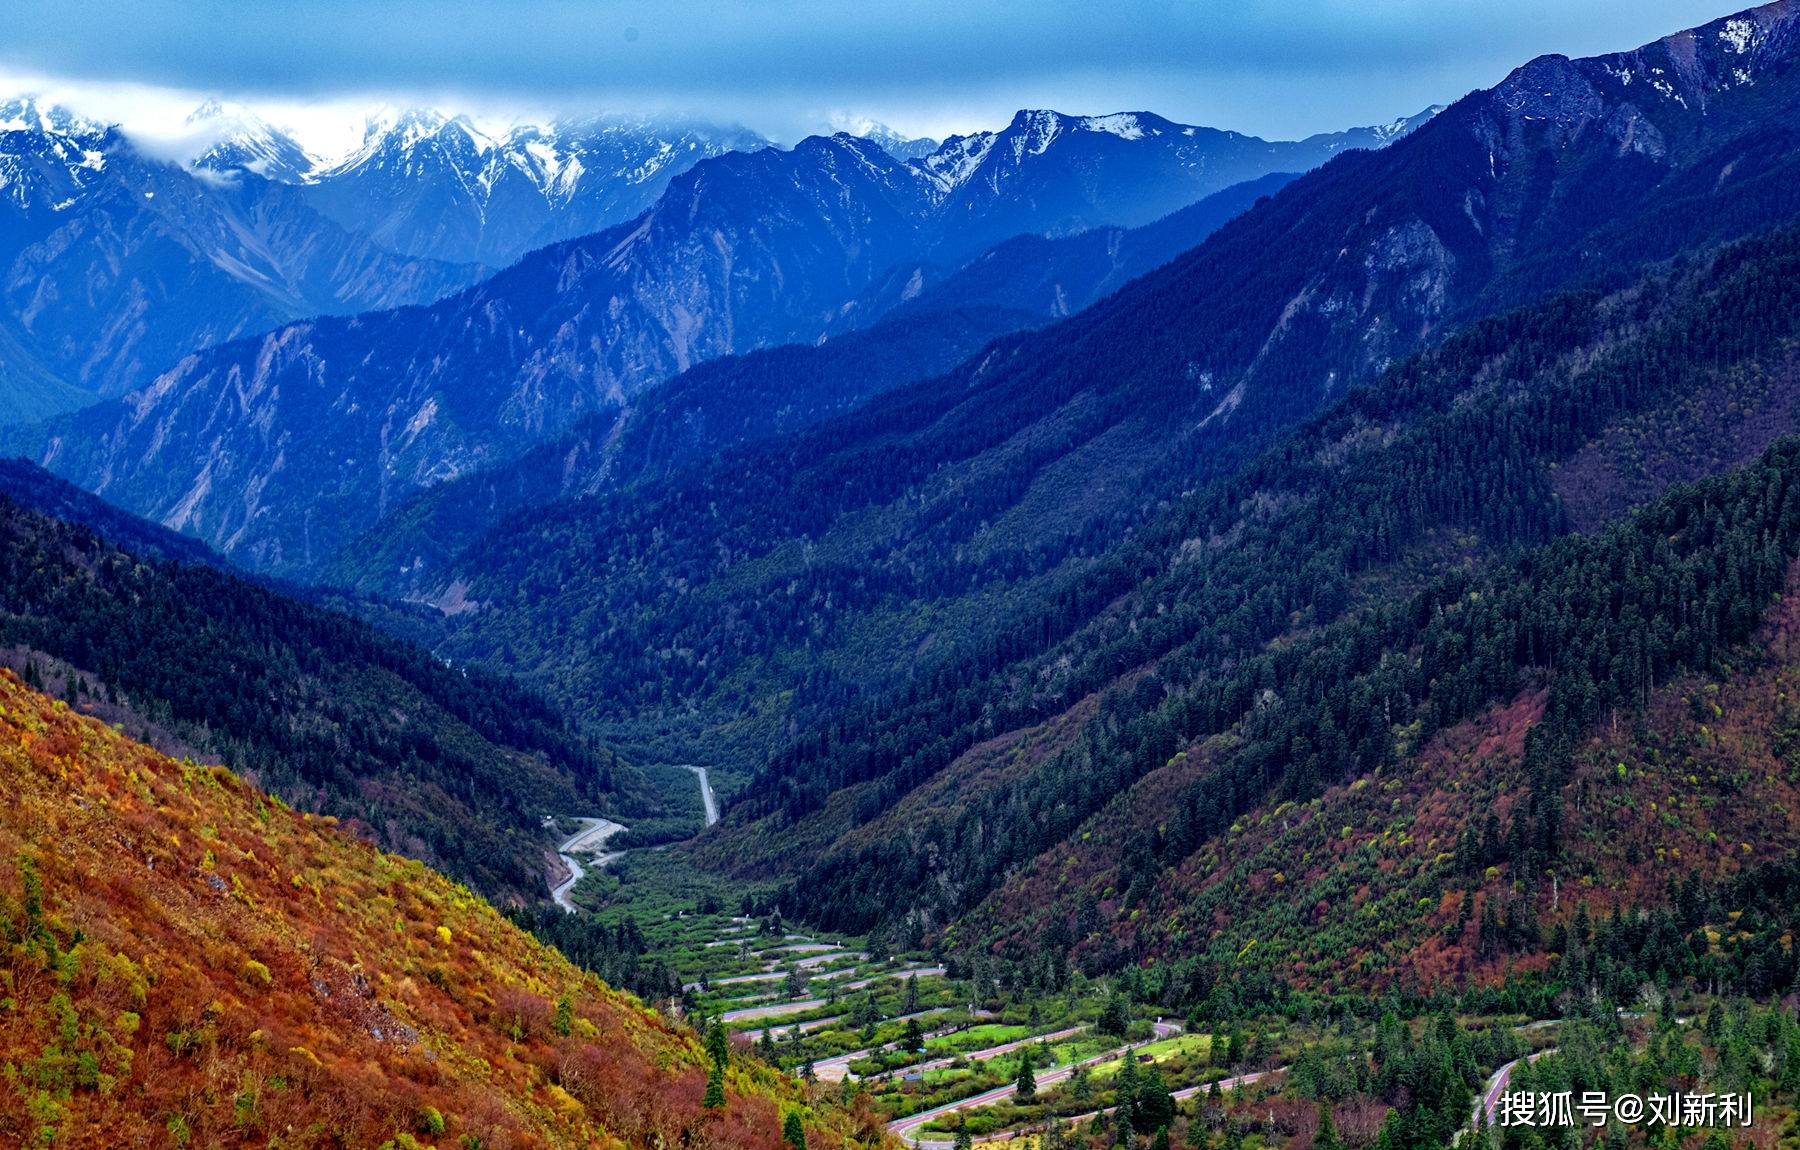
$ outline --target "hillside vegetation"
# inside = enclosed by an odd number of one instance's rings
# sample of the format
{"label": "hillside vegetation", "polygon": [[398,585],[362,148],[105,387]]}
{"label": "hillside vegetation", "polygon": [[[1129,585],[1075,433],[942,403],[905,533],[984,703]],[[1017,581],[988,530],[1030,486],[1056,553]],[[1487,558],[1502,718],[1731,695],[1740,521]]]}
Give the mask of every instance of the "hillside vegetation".
{"label": "hillside vegetation", "polygon": [[493,1149],[705,1146],[775,1150],[790,1112],[800,1112],[820,1144],[870,1146],[881,1139],[835,1109],[809,1104],[795,1084],[750,1060],[731,1058],[724,1106],[704,1106],[708,1058],[695,1034],[599,982],[515,928],[476,895],[416,862],[384,853],[343,833],[333,819],[294,812],[225,769],[174,761],[0,675],[0,1012],[0,1144],[37,1147],[220,1146],[412,1150],[423,1144]]}

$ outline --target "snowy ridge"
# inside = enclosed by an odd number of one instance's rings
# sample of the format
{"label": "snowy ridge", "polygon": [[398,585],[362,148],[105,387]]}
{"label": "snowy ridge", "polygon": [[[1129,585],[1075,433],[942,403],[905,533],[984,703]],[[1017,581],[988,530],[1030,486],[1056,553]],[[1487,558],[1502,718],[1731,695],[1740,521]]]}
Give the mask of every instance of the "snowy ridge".
{"label": "snowy ridge", "polygon": [[193,169],[221,173],[244,171],[279,182],[298,183],[320,166],[320,161],[299,145],[290,135],[273,126],[247,107],[210,98],[189,114],[184,125],[194,133],[195,156],[190,165]]}
{"label": "snowy ridge", "polygon": [[106,153],[114,133],[104,125],[86,119],[61,106],[45,103],[28,95],[0,103],[0,196],[25,209],[38,206],[61,213],[78,204],[106,166]]}
{"label": "snowy ridge", "polygon": [[[1057,154],[1064,148],[1106,147],[1109,155],[1137,155],[1145,162],[1155,161],[1200,173],[1219,166],[1222,156],[1292,152],[1295,158],[1290,170],[1305,170],[1334,152],[1350,148],[1380,148],[1402,138],[1442,110],[1439,104],[1418,113],[1375,126],[1330,133],[1295,142],[1267,141],[1241,133],[1173,122],[1143,111],[1077,117],[1048,109],[1022,109],[1004,130],[949,137],[937,150],[912,161],[945,197],[977,182],[997,193],[1035,158]],[[1000,171],[1002,162],[1011,170]]]}
{"label": "snowy ridge", "polygon": [[523,177],[547,200],[567,202],[591,181],[602,180],[630,184],[648,183],[684,156],[719,154],[724,140],[733,145],[767,143],[749,133],[688,126],[663,127],[644,122],[586,120],[518,124],[499,131],[486,130],[466,115],[449,116],[437,109],[411,109],[403,111],[386,110],[367,119],[363,143],[341,161],[311,173],[306,182],[320,184],[377,169],[417,178],[441,170],[455,173],[469,189],[489,194],[513,172]]}

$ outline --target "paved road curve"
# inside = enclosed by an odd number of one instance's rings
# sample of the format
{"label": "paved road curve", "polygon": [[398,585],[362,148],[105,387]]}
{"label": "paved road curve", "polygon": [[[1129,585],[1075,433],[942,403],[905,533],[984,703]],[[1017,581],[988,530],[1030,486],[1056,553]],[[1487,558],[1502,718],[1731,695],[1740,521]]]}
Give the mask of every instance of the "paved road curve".
{"label": "paved road curve", "polygon": [[552,889],[552,896],[555,903],[568,913],[574,913],[578,909],[569,896],[574,887],[586,873],[586,869],[576,856],[587,855],[592,866],[598,868],[625,852],[603,853],[605,843],[613,836],[626,830],[626,826],[603,818],[585,817],[578,820],[583,824],[582,828],[558,846],[558,853],[570,872],[570,877]]}
{"label": "paved road curve", "polygon": [[[1511,1061],[1498,1068],[1487,1081],[1482,1094],[1471,1111],[1471,1125],[1478,1125],[1484,1115],[1490,1126],[1494,1123],[1500,1098],[1506,1093],[1513,1072],[1521,1062],[1529,1063],[1556,1051],[1557,1047],[1549,1047],[1522,1058]],[[1556,1020],[1551,1020],[1547,1023],[1518,1028],[1522,1030],[1553,1024]],[[1460,1141],[1466,1131],[1459,1130],[1452,1142]]]}
{"label": "paved road curve", "polygon": [[[859,1050],[817,1061],[814,1065],[815,1076],[821,1081],[837,1082],[849,1077],[856,1077],[848,1071],[851,1063],[871,1056],[879,1050],[888,1050],[896,1047],[896,1042],[890,1042],[880,1047]],[[901,1022],[937,1014],[940,1007],[897,1016],[887,1021]],[[960,1024],[924,1034],[927,1039],[945,1036],[965,1028],[970,1024]]]}

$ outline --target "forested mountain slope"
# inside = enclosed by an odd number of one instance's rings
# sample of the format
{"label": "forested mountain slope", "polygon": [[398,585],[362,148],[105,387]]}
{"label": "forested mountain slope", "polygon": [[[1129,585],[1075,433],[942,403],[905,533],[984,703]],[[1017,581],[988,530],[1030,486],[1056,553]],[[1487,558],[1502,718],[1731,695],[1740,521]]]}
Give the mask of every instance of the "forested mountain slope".
{"label": "forested mountain slope", "polygon": [[[847,417],[716,460],[632,500],[576,501],[543,510],[491,535],[457,564],[460,613],[448,651],[529,671],[542,687],[623,731],[668,741],[685,752],[756,760],[797,732],[797,747],[830,737],[840,707],[873,699],[957,696],[969,671],[1045,652],[1142,577],[1136,539],[1171,501],[1229,475],[1352,383],[1372,379],[1397,355],[1511,300],[1569,280],[1626,283],[1627,268],[1793,215],[1800,156],[1788,127],[1800,93],[1793,68],[1794,9],[1778,4],[1750,14],[1740,53],[1725,21],[1630,53],[1581,61],[1546,58],[1463,100],[1388,150],[1350,154],[1292,183],[1181,258],[1046,331],[1004,338],[945,376],[883,395]],[[1660,80],[1674,54],[1685,54],[1678,100],[1653,85],[1623,83],[1619,71]],[[1625,123],[1632,141],[1661,140],[1651,152],[1620,147]],[[1055,691],[1042,700],[1050,711],[1073,700]],[[792,786],[830,789],[796,771]],[[1535,210],[1516,211],[1528,189]]]}
{"label": "forested mountain slope", "polygon": [[231,569],[229,563],[198,540],[177,533],[122,510],[23,459],[0,459],[0,494],[22,509],[88,529],[101,539],[140,558],[166,560]]}
{"label": "forested mountain slope", "polygon": [[[1162,959],[1208,982],[1222,973],[1298,987],[1398,984],[1417,990],[1531,977],[1559,958],[1590,961],[1588,920],[1631,919],[1648,943],[1598,974],[1610,991],[1705,973],[1687,940],[1693,903],[1789,856],[1800,842],[1800,776],[1792,756],[1795,716],[1790,697],[1800,661],[1793,639],[1800,580],[1791,561],[1795,446],[1790,439],[1742,473],[1672,493],[1627,525],[1461,582],[1461,603],[1446,604],[1437,587],[1413,608],[1443,613],[1386,648],[1402,692],[1370,700],[1398,718],[1391,747],[1371,755],[1359,746],[1313,786],[1268,773],[1260,800],[1242,801],[1260,786],[1238,773],[1246,759],[1264,758],[1287,736],[1262,714],[1178,752],[1005,882],[954,930],[962,941],[1008,950],[1055,938],[1101,969]],[[1728,940],[1726,976],[1744,993],[1767,994],[1793,982],[1793,955],[1760,918]],[[1329,723],[1287,749],[1326,753],[1346,731]],[[1466,673],[1445,664],[1455,650],[1497,654]],[[1362,674],[1347,689],[1366,698],[1379,676]],[[1261,712],[1292,706],[1285,683]],[[1641,916],[1673,912],[1684,927]]]}
{"label": "forested mountain slope", "polygon": [[[925,934],[981,905],[956,932],[968,942],[1051,928],[1106,966],[1131,957],[1221,955],[1259,939],[1253,966],[1307,982],[1465,973],[1501,953],[1492,935],[1462,937],[1417,900],[1461,886],[1517,930],[1507,948],[1537,953],[1520,915],[1549,920],[1557,882],[1589,881],[1658,901],[1648,860],[1682,849],[1714,878],[1792,844],[1790,775],[1781,755],[1708,754],[1704,676],[1748,668],[1735,691],[1762,704],[1738,737],[1745,746],[1785,746],[1786,615],[1756,631],[1795,558],[1797,446],[1776,436],[1800,431],[1800,236],[1789,229],[1612,294],[1576,293],[1477,326],[1350,397],[1235,478],[1184,497],[1143,535],[1118,598],[1066,641],[1033,658],[973,661],[779,756],[760,790],[788,789],[762,832],[817,845],[827,857],[797,882],[794,899],[827,922],[893,921],[894,890],[914,892],[894,929]],[[1626,523],[1574,538],[1569,507],[1627,506],[1682,481],[1759,456],[1744,472],[1669,492]],[[1617,811],[1621,794],[1593,789],[1636,772],[1667,786],[1663,823]],[[1711,456],[1639,451],[1647,427],[1658,442],[1707,441]],[[1355,915],[1322,934],[1318,912],[1358,889]],[[746,861],[753,830],[718,848]],[[1754,847],[1717,847],[1731,825]],[[1703,805],[1698,844],[1680,827]],[[1603,472],[1630,480],[1598,491],[1590,477]],[[1243,882],[1266,896],[1240,913]],[[1443,948],[1423,945],[1432,930],[1448,930]]]}
{"label": "forested mountain slope", "polygon": [[428,860],[498,897],[540,898],[548,834],[540,826],[543,815],[584,813],[653,801],[633,770],[571,730],[546,704],[498,676],[449,669],[429,654],[348,618],[302,603],[216,568],[131,554],[91,533],[0,498],[0,643],[7,663],[70,702],[168,747],[222,761],[298,809],[344,817],[387,848]]}
{"label": "forested mountain slope", "polygon": [[471,892],[424,867],[357,842],[326,818],[294,812],[225,769],[172,760],[25,688],[9,671],[0,677],[0,973],[8,990],[0,1040],[10,1072],[0,1079],[0,1139],[13,1146],[250,1145],[353,1147],[448,1145],[532,1148],[704,1146],[776,1150],[789,1114],[798,1112],[818,1145],[882,1146],[884,1136],[780,1074],[743,1057],[731,1059],[723,1106],[706,1107],[707,1057],[696,1034],[581,971],[510,924]]}

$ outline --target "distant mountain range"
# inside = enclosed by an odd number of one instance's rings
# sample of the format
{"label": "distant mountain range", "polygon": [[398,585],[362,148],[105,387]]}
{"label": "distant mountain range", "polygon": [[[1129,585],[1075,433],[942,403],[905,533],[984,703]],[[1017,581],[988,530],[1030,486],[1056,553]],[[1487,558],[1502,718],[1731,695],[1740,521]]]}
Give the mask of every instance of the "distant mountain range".
{"label": "distant mountain range", "polygon": [[[415,491],[505,460],[590,414],[627,408],[647,389],[705,360],[787,343],[810,343],[866,325],[917,293],[910,287],[871,296],[901,270],[920,288],[970,260],[990,238],[1074,232],[1147,220],[1244,178],[1321,161],[1354,144],[1400,137],[1414,122],[1283,145],[1139,115],[1082,118],[1023,112],[1002,132],[950,140],[923,160],[902,162],[873,142],[845,135],[809,138],[790,150],[732,151],[703,160],[672,178],[654,206],[627,224],[537,250],[500,274],[430,307],[310,320],[188,356],[129,399],[12,435],[14,448],[130,509],[203,538],[244,564],[290,574],[315,567]],[[469,164],[495,176],[485,187],[537,187],[462,122],[411,116],[372,136],[376,145],[296,191],[313,197],[345,180],[416,177],[411,187],[443,187]],[[250,163],[274,165],[285,152],[258,132]],[[538,160],[565,154],[536,137],[517,146]],[[349,203],[382,202],[374,191]],[[391,220],[375,230],[399,235]]]}
{"label": "distant mountain range", "polygon": [[8,304],[0,323],[0,422],[17,422],[135,390],[189,352],[313,315],[343,314],[435,300],[544,243],[605,228],[642,212],[676,174],[702,158],[767,142],[745,130],[595,121],[516,129],[498,138],[483,135],[467,118],[417,110],[372,118],[360,148],[329,165],[246,108],[208,100],[185,124],[196,153],[185,163],[146,152],[115,128],[26,97],[0,105],[0,209],[8,217],[0,245],[0,284]]}
{"label": "distant mountain range", "polygon": [[[477,270],[434,259],[403,257],[319,214],[297,188],[256,178],[228,180],[142,155],[115,129],[30,100],[0,103],[0,379],[0,423],[35,417],[137,389],[188,352],[272,327],[299,316],[425,302],[473,281]],[[249,141],[231,154],[248,155]]]}
{"label": "distant mountain range", "polygon": [[1281,172],[1227,189],[1149,225],[1133,229],[1105,227],[1056,238],[1023,235],[998,245],[948,277],[925,287],[919,268],[899,268],[868,293],[886,314],[876,325],[815,346],[797,344],[709,361],[652,390],[627,408],[602,410],[578,420],[569,430],[493,467],[422,489],[310,574],[329,583],[399,598],[443,599],[445,574],[461,550],[521,511],[571,497],[664,482],[731,449],[796,431],[852,410],[885,391],[940,374],[997,338],[1066,317],[1182,253],[1295,177]]}
{"label": "distant mountain range", "polygon": [[651,205],[675,176],[701,160],[728,152],[762,149],[769,142],[749,130],[705,125],[591,120],[516,127],[496,136],[485,133],[468,118],[425,109],[371,118],[361,145],[342,161],[309,169],[298,178],[311,204],[324,215],[398,253],[502,268],[532,249],[604,229],[634,217]]}
{"label": "distant mountain range", "polygon": [[[1620,294],[1596,322],[1635,325],[1661,316],[1662,286],[1630,286],[1664,260],[1706,261],[1721,244],[1800,219],[1800,21],[1780,5],[1624,53],[1590,59],[1541,58],[1460,101],[1387,150],[1353,152],[1291,182],[1182,255],[1057,325],[1003,339],[936,377],[895,387],[845,415],[734,450],[622,495],[560,501],[512,518],[464,550],[435,582],[456,612],[442,654],[513,668],[622,737],[771,766],[755,787],[771,821],[731,844],[739,862],[801,823],[827,840],[906,800],[958,756],[984,740],[1059,720],[1091,695],[1117,689],[1122,714],[1148,714],[1168,689],[1187,699],[1219,668],[1358,602],[1332,552],[1270,556],[1238,545],[1310,498],[1301,480],[1277,489],[1225,485],[1309,420],[1390,371],[1401,396],[1412,386],[1408,358],[1472,324],[1569,288]],[[853,893],[935,881],[915,853],[888,858],[900,834],[846,840],[839,870],[813,875],[810,891],[834,890],[840,924],[871,921]],[[1462,391],[1521,386],[1562,354],[1546,350],[1519,360],[1458,359],[1434,396],[1453,410]],[[1394,467],[1445,484],[1441,500],[1475,518],[1492,500],[1453,482],[1470,455],[1434,456],[1429,444]],[[1363,432],[1352,408],[1337,440],[1293,446],[1293,467],[1357,458],[1387,441],[1380,425]],[[1470,451],[1501,474],[1555,463],[1561,439],[1530,465],[1506,442]],[[1543,485],[1507,504],[1545,536]],[[1160,764],[1181,745],[1164,738],[1108,768]],[[1186,647],[1138,702],[1133,678],[1174,648]],[[1412,515],[1416,497],[1399,481],[1370,505]],[[1576,426],[1573,402],[1539,417],[1549,428]],[[969,871],[944,874],[942,890],[975,890]],[[1722,320],[1698,347],[1734,346]],[[1379,514],[1361,533],[1373,546],[1391,531]],[[1643,345],[1646,365],[1682,340]],[[1145,579],[1182,591],[1136,597]],[[1353,493],[1326,523],[1352,522]],[[1448,564],[1464,553],[1442,538]],[[937,828],[954,835],[954,809]]]}
{"label": "distant mountain range", "polygon": [[[975,257],[988,238],[1087,230],[1144,220],[1268,168],[1321,161],[1353,143],[1394,139],[1412,123],[1283,145],[1144,117],[1076,117],[1023,112],[1001,133],[950,140],[924,160],[901,161],[866,138],[815,136],[788,150],[726,151],[675,175],[650,211],[604,232],[541,248],[478,286],[432,306],[305,322],[188,356],[128,400],[13,435],[12,445],[64,476],[265,571],[308,572],[415,491],[508,459],[588,415],[629,408],[645,390],[705,360],[780,344],[805,344],[870,323],[917,292],[868,293],[902,269],[921,286]],[[412,116],[373,136],[376,144],[300,193],[317,194],[343,180],[398,180],[414,165],[414,187],[440,187],[471,163],[529,190],[521,168],[483,145],[468,123]],[[518,156],[563,157],[542,139],[518,143]],[[257,134],[256,163],[284,153]]]}

